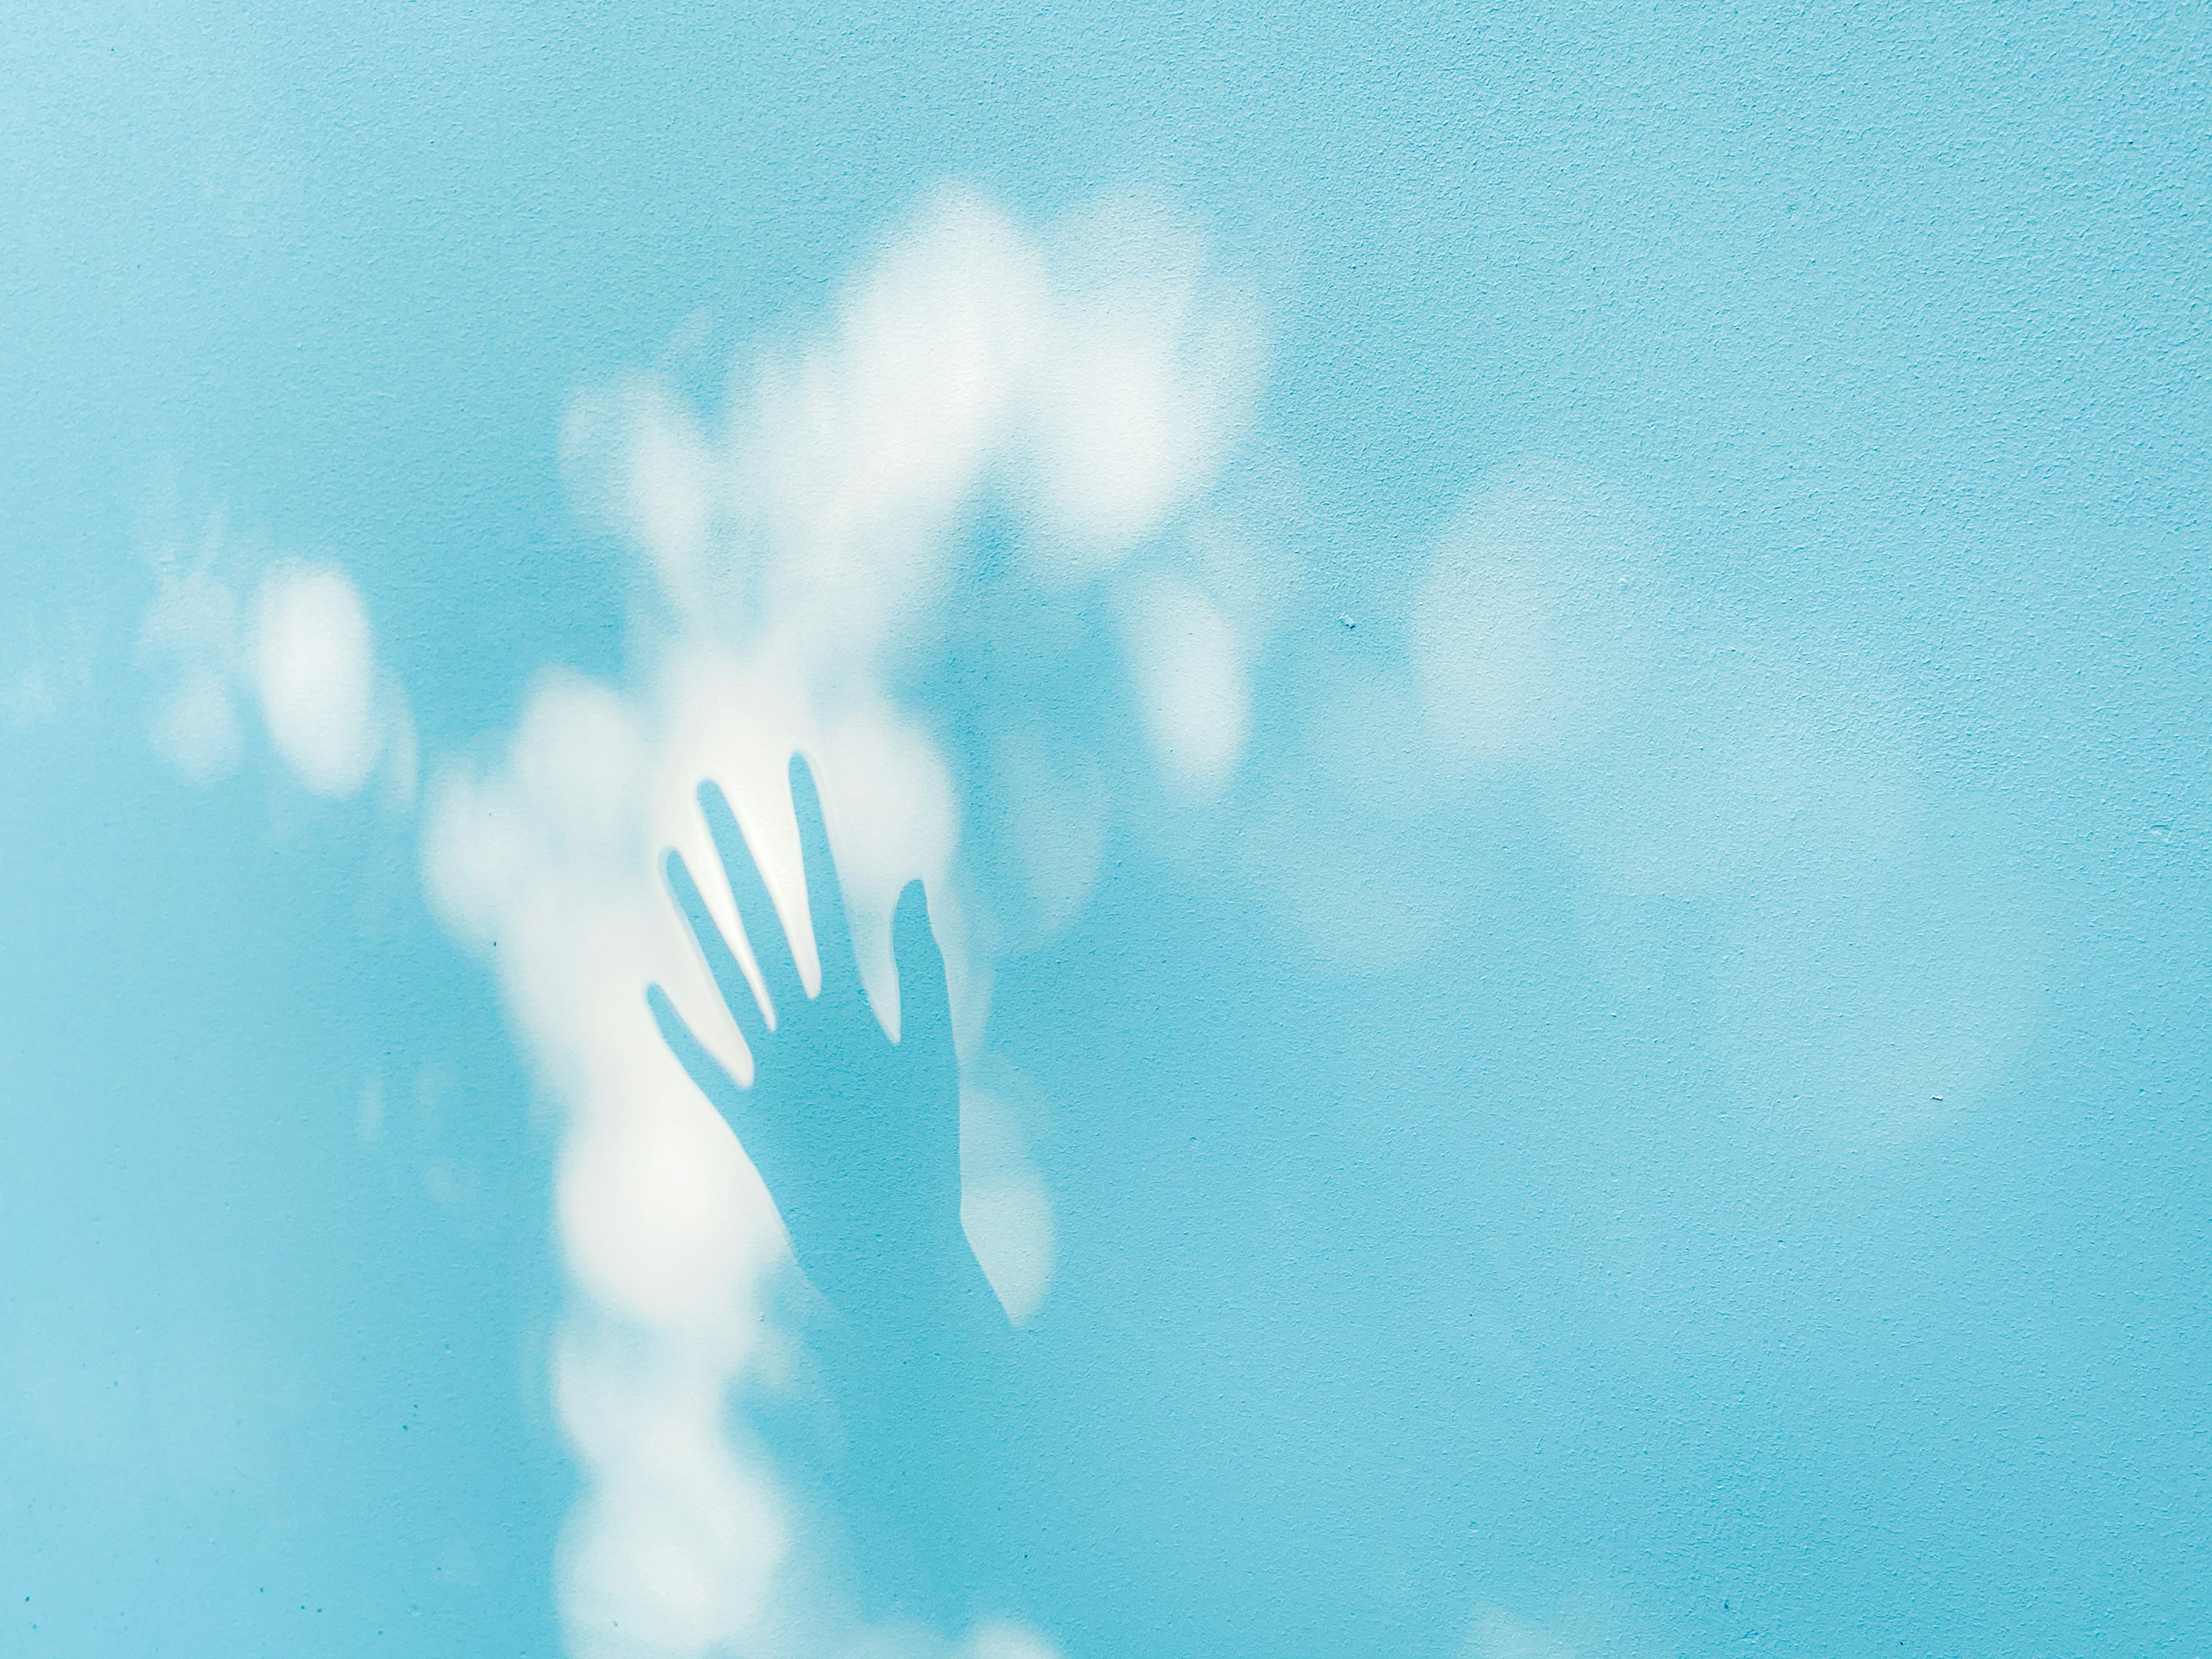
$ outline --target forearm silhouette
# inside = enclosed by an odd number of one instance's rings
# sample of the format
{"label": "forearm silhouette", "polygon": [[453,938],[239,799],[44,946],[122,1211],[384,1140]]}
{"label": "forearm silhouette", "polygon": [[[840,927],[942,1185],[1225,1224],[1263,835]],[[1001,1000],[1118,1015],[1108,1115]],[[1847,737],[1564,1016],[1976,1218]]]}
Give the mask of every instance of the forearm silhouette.
{"label": "forearm silhouette", "polygon": [[893,1043],[876,1018],[858,975],[842,895],[810,770],[794,757],[790,777],[821,971],[819,992],[810,999],[752,855],[720,788],[704,783],[698,795],[765,988],[763,1009],[679,854],[665,855],[666,882],[756,1061],[753,1085],[741,1088],[701,1042],[658,984],[647,994],[664,1040],[737,1135],[776,1201],[799,1266],[840,1316],[815,1346],[837,1404],[846,1443],[825,1476],[871,1588],[900,1611],[959,1618],[1005,1596],[1011,1565],[1022,1553],[1007,1534],[1023,1480],[1011,1458],[1027,1440],[1020,1347],[969,1245],[960,1223],[959,1081],[944,967],[920,881],[904,889],[893,921],[902,1036]]}

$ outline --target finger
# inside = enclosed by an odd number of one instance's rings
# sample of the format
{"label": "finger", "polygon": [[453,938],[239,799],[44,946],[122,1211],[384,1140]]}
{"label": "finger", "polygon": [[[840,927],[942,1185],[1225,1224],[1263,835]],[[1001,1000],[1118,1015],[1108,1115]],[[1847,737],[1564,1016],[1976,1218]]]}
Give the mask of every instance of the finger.
{"label": "finger", "polygon": [[799,836],[809,905],[824,992],[835,982],[842,986],[855,983],[858,977],[848,916],[811,770],[803,756],[794,754],[789,766],[790,786]]}
{"label": "finger", "polygon": [[769,1003],[769,1018],[773,1026],[779,1009],[793,1008],[804,1000],[804,991],[784,929],[744,836],[721,787],[710,781],[699,786],[698,799],[724,866],[742,927],[761,973]]}
{"label": "finger", "polygon": [[918,879],[909,882],[901,894],[894,919],[893,937],[900,997],[900,1047],[951,1047],[952,1036],[948,988],[942,955],[930,923],[924,884]]}
{"label": "finger", "polygon": [[760,1115],[750,1109],[750,1092],[743,1089],[698,1039],[659,984],[649,985],[646,999],[662,1039],[689,1076],[730,1126],[747,1155],[765,1177],[775,1150],[767,1144],[771,1133]]}
{"label": "finger", "polygon": [[664,857],[664,875],[677,905],[700,949],[727,1009],[750,1048],[758,1054],[767,1030],[757,997],[679,853],[671,850]]}

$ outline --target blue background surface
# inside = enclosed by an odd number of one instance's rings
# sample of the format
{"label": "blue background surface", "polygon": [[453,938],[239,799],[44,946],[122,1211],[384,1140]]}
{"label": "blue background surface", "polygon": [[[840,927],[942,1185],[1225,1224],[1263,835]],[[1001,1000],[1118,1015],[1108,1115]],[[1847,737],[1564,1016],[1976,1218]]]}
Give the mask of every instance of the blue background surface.
{"label": "blue background surface", "polygon": [[[999,969],[994,1042],[1052,1104],[1036,1152],[1058,1210],[1060,1270],[1042,1317],[1085,1360],[1101,1421],[1141,1421],[1097,1522],[1163,1601],[1236,1609],[1237,1652],[1462,1653],[2191,1654],[2208,1650],[2208,933],[2207,28],[2193,8],[1576,9],[1235,15],[1162,7],[941,13],[453,7],[19,13],[0,27],[0,1646],[27,1654],[556,1653],[556,1540],[579,1485],[547,1389],[563,1273],[549,1233],[556,1136],[487,974],[432,918],[409,818],[312,799],[263,761],[196,788],[148,747],[149,544],[225,534],[338,561],[358,585],[430,762],[512,725],[538,669],[634,675],[626,555],[568,505],[557,434],[575,389],[650,365],[709,398],[733,352],[824,298],[939,180],[969,180],[1035,223],[1117,186],[1166,198],[1254,278],[1270,342],[1253,447],[1295,469],[1304,588],[1259,665],[1237,833],[1191,845],[1122,823],[1073,927]],[[1361,790],[1301,784],[1314,687],[1405,660],[1407,594],[1468,491],[1531,454],[1599,479],[1644,526],[1663,695],[1631,691],[1607,762],[1512,763],[1384,830]],[[1752,700],[1814,786],[1752,880],[1655,896],[1605,879],[1627,820],[1729,825],[1697,758],[1747,725]],[[1348,961],[1301,907],[1381,867],[1427,912],[1415,943]],[[1953,1105],[1872,1144],[1836,1125],[1890,1086]],[[1906,798],[1863,834],[1804,824],[1871,776]],[[1076,1607],[1017,1610],[1077,1658],[1121,1650]],[[1928,1032],[1955,1017],[1993,1036],[1959,1079]],[[963,659],[914,694],[957,743]]]}

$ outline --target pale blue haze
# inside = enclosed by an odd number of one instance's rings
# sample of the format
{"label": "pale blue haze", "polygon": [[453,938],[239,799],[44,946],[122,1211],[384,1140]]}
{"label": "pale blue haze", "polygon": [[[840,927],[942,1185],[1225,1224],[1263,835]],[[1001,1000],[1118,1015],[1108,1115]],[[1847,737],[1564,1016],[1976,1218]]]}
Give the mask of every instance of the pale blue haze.
{"label": "pale blue haze", "polygon": [[[489,8],[433,4],[18,10],[0,33],[0,1652],[30,1656],[612,1653],[561,1611],[586,1478],[553,1377],[574,1279],[555,1209],[564,1112],[492,945],[435,908],[423,850],[447,767],[499,768],[542,670],[568,667],[644,702],[659,626],[635,541],[589,511],[562,431],[578,393],[653,372],[709,415],[754,341],[806,334],[949,180],[1035,238],[1106,192],[1167,206],[1250,314],[1263,374],[1208,495],[1264,548],[1244,665],[1251,713],[1223,781],[1178,797],[1124,676],[1113,586],[1016,592],[1025,510],[983,490],[963,507],[951,619],[884,673],[959,787],[958,880],[998,939],[981,1079],[1016,1099],[1056,1229],[1051,1284],[1030,1327],[1075,1379],[1064,1460],[1099,1472],[1036,1603],[999,1605],[1073,1659],[1200,1656],[2193,1655],[2212,1650],[2212,772],[2206,304],[2212,28],[2200,7],[1330,10]],[[418,757],[401,778],[395,701],[370,780],[325,799],[277,752],[234,648],[234,745],[159,736],[182,662],[160,607],[201,549],[240,605],[289,558],[349,577]],[[991,745],[1011,735],[1097,768],[1097,870],[1056,922],[1022,908],[1024,797]],[[1556,649],[1522,725],[1454,726],[1420,698],[1465,697],[1501,592],[1542,608]],[[791,1605],[877,1616],[836,1558],[836,1504],[793,1476],[793,1512],[833,1542]],[[778,1603],[777,1622],[634,1651],[848,1652]],[[732,1395],[730,1444],[779,1470],[800,1407]]]}

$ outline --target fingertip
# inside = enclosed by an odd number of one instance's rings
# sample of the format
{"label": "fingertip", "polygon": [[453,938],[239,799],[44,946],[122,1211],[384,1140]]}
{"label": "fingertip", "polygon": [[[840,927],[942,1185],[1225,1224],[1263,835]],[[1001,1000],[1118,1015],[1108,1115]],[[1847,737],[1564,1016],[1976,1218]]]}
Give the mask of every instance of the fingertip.
{"label": "fingertip", "polygon": [[710,778],[702,781],[696,789],[695,795],[698,806],[717,851],[726,866],[732,855],[727,842],[733,834],[741,843],[743,837],[733,809],[725,792],[718,782]]}
{"label": "fingertip", "polygon": [[924,882],[917,878],[909,881],[901,891],[893,919],[893,951],[900,989],[901,1046],[920,1045],[928,1047],[950,1038],[949,992],[944,957],[930,921]]}
{"label": "fingertip", "polygon": [[910,879],[901,890],[895,911],[895,927],[902,930],[918,924],[925,927],[930,923],[925,884],[920,877]]}
{"label": "fingertip", "polygon": [[941,973],[942,955],[930,917],[925,884],[920,878],[910,880],[901,891],[893,918],[893,949],[895,961],[903,974],[912,966],[935,963]]}

